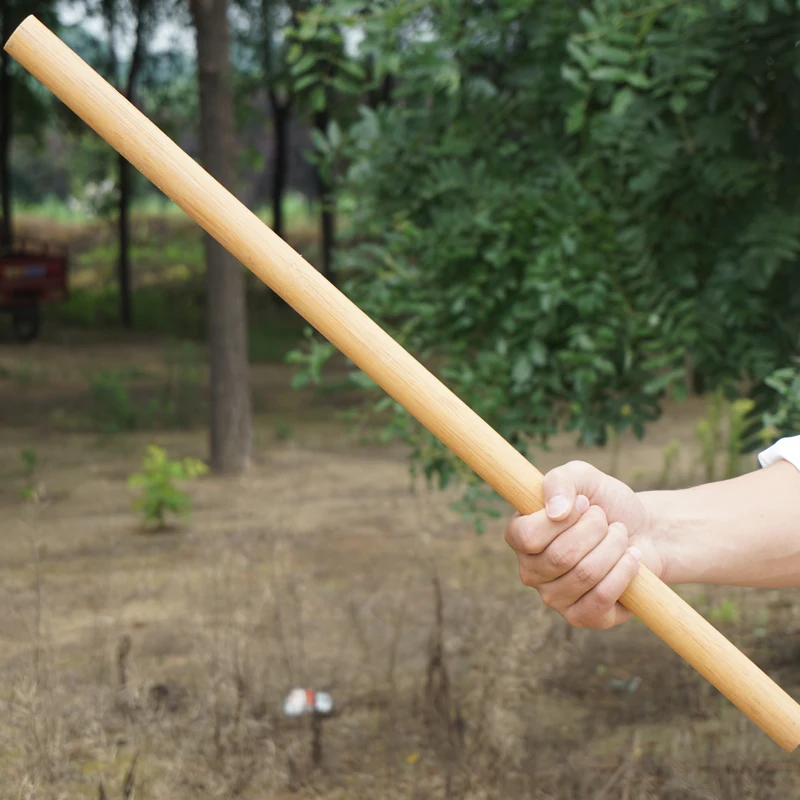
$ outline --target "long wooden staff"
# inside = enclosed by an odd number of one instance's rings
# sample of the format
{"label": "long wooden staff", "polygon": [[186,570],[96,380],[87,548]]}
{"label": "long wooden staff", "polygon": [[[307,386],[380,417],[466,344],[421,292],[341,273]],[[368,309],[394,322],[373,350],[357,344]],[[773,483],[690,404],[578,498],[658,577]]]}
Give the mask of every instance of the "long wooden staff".
{"label": "long wooden staff", "polygon": [[[542,508],[542,475],[534,466],[201,167],[38,20],[31,15],[12,34],[4,49],[247,267],[276,292],[519,511],[527,515]],[[622,596],[620,601],[788,752],[800,745],[800,705],[683,600],[643,566]]]}

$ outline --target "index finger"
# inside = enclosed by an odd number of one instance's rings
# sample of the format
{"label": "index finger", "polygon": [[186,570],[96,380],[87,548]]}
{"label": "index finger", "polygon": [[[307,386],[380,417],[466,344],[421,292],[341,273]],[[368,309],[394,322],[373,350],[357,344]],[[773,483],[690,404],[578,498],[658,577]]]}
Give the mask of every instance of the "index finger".
{"label": "index finger", "polygon": [[544,509],[530,515],[515,514],[510,520],[505,533],[505,540],[514,551],[521,554],[534,555],[542,553],[552,542],[555,538],[575,524],[590,506],[588,498],[580,494],[576,499],[572,510],[568,516],[562,520],[553,521]]}

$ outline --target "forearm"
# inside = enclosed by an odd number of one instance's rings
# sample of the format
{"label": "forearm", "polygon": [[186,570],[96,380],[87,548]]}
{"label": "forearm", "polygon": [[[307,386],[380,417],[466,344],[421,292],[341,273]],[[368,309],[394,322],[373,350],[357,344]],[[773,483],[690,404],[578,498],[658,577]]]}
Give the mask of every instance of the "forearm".
{"label": "forearm", "polygon": [[705,583],[760,587],[800,587],[800,470],[782,460],[771,467],[730,480],[708,484],[684,490],[645,492],[639,494],[649,516],[648,531],[664,561],[663,580],[668,583]]}

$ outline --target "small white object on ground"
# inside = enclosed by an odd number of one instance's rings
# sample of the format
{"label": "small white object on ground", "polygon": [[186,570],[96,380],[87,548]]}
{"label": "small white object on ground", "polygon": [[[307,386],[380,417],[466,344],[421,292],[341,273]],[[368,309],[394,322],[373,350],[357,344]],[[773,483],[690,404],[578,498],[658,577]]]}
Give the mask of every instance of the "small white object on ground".
{"label": "small white object on ground", "polygon": [[286,716],[295,717],[314,712],[324,715],[330,714],[333,709],[333,702],[331,694],[296,688],[291,690],[284,701],[283,709]]}

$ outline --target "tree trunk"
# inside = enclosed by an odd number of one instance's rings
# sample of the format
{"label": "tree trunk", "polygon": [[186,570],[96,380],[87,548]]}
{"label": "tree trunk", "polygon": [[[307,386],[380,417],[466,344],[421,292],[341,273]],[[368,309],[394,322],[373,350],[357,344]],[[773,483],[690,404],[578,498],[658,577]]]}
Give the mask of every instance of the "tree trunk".
{"label": "tree trunk", "polygon": [[[249,461],[251,441],[251,409],[248,373],[245,280],[243,269],[217,242],[205,236],[207,329],[210,353],[211,389],[210,459],[212,468],[221,473],[236,473],[242,471]],[[197,36],[201,131],[201,155],[205,168],[225,186],[232,190],[234,181],[234,123],[227,11],[228,0],[190,0]]]}
{"label": "tree trunk", "polygon": [[[321,169],[315,169],[321,208],[321,253],[320,264],[323,275],[335,285],[336,279],[333,263],[333,255],[335,244],[335,194],[330,181],[326,179]],[[330,115],[327,107],[322,111],[315,113],[315,125],[322,134],[326,136]]]}
{"label": "tree trunk", "polygon": [[[119,206],[118,210],[119,244],[118,278],[120,295],[120,320],[123,327],[130,329],[133,324],[132,309],[130,267],[130,212],[132,181],[131,164],[121,155],[118,160],[119,182]],[[142,28],[146,0],[140,0],[136,9],[137,17],[134,47],[126,83],[125,93],[128,100],[135,105],[135,93],[138,76],[142,65],[144,41]]]}
{"label": "tree trunk", "polygon": [[[0,180],[2,196],[2,223],[0,229],[0,247],[10,247],[12,243],[12,194],[10,168],[10,152],[12,133],[13,114],[12,97],[12,81],[9,69],[10,56],[3,50],[0,56]],[[12,21],[10,17],[10,10],[8,0],[2,0],[2,36],[3,44],[7,41],[12,32]]]}
{"label": "tree trunk", "polygon": [[270,91],[270,99],[274,131],[273,168],[272,193],[273,229],[280,237],[284,238],[284,224],[283,203],[286,187],[288,172],[288,132],[291,108],[291,101],[281,101],[274,91]]}

